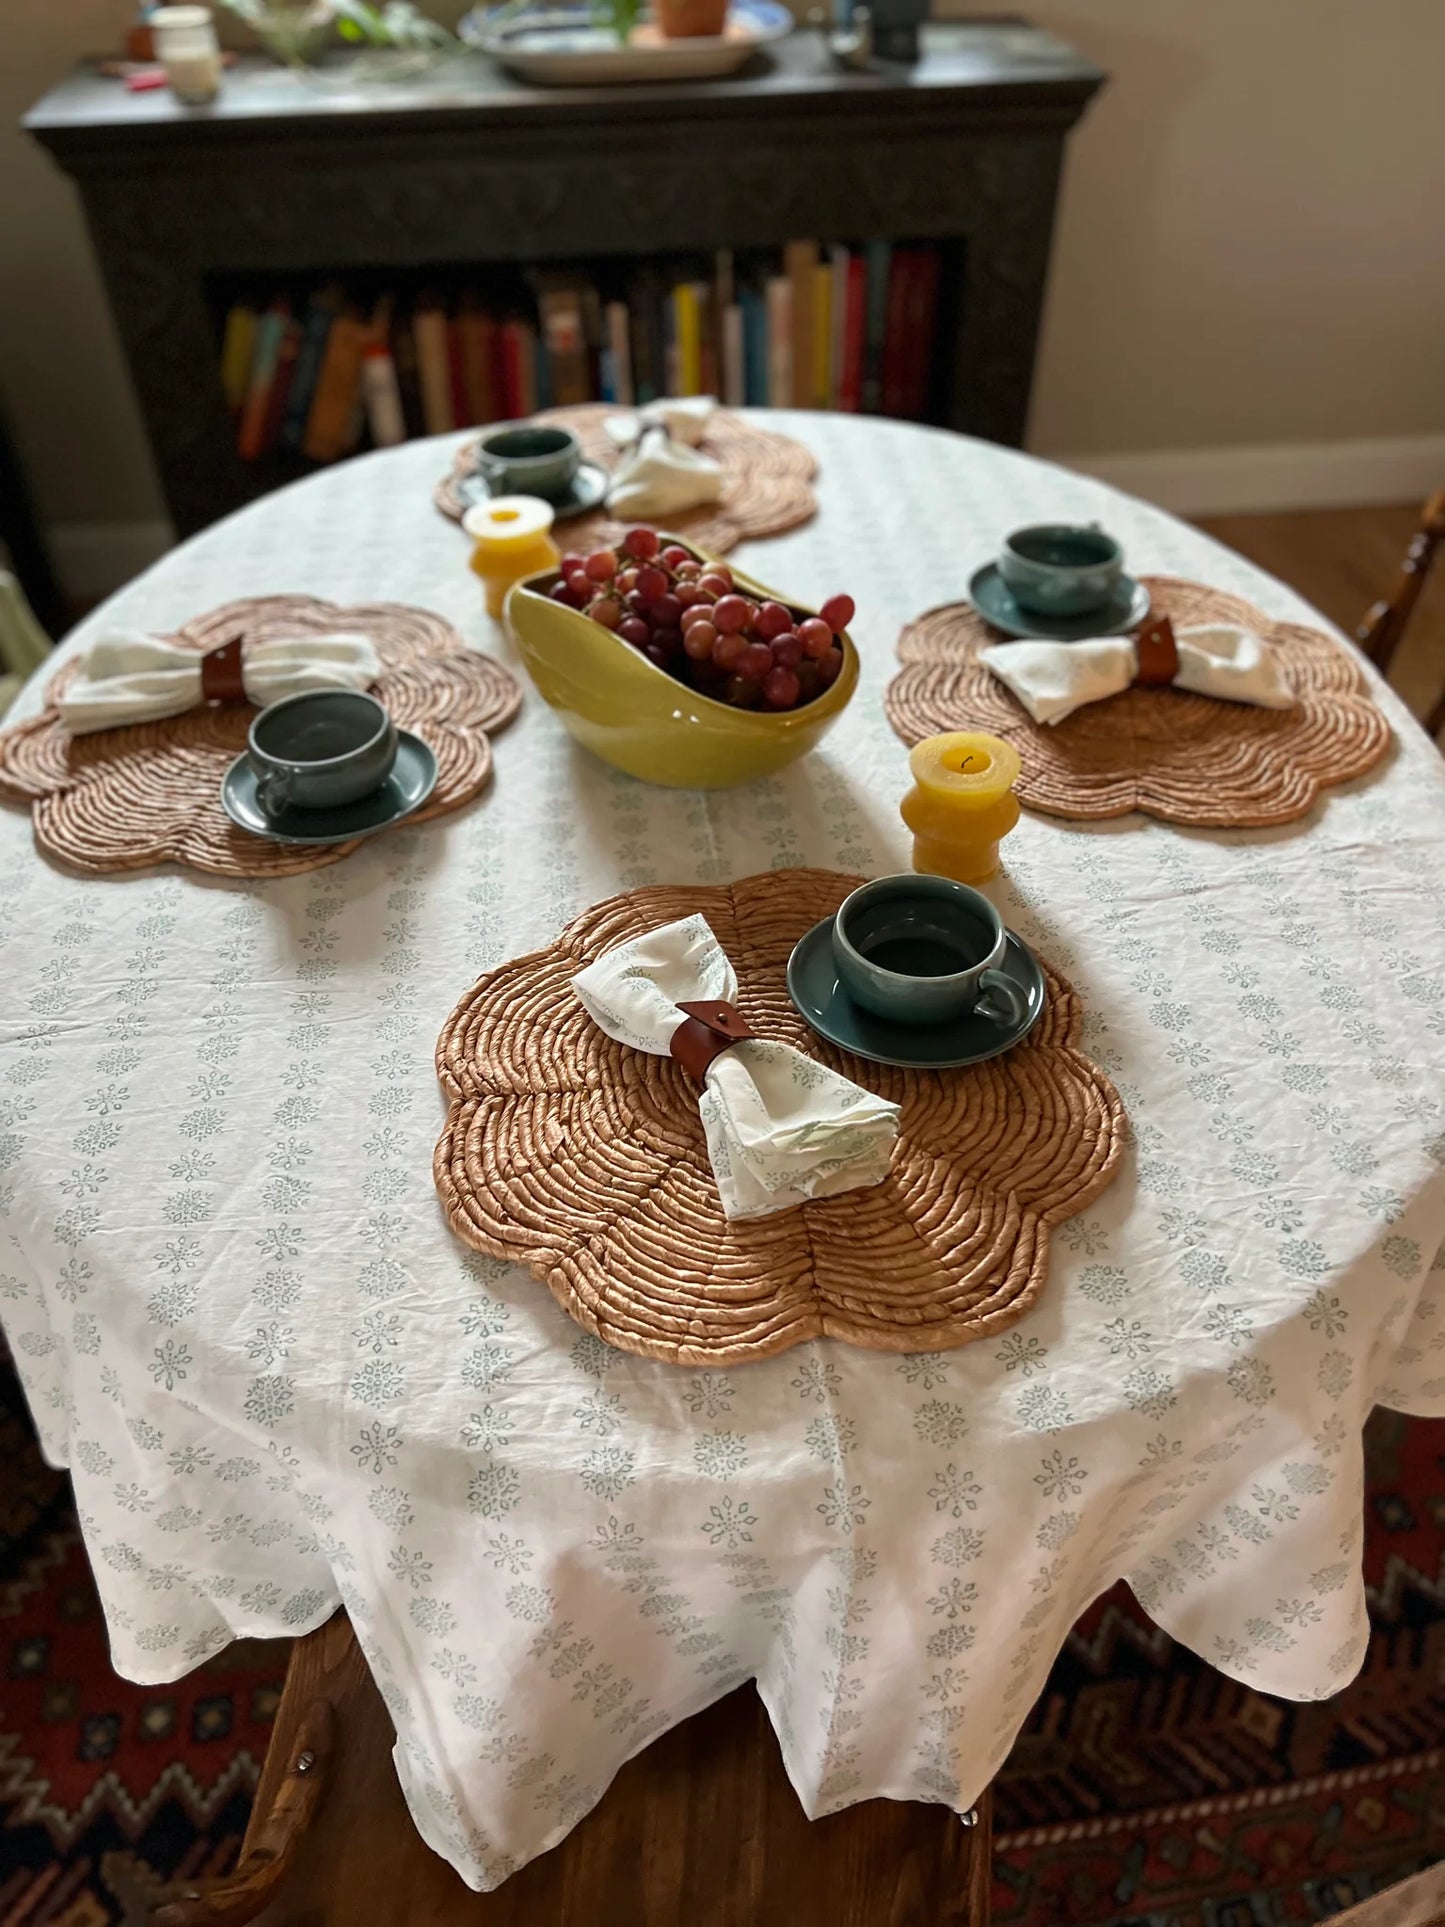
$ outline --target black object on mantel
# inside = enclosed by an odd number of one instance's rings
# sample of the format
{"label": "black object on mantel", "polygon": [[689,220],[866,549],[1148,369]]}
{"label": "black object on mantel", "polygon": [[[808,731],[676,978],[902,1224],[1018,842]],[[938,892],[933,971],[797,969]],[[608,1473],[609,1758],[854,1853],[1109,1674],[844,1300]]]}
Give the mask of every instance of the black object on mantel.
{"label": "black object on mantel", "polygon": [[218,376],[224,280],[388,271],[434,265],[570,261],[877,238],[930,242],[939,248],[950,298],[941,313],[928,413],[937,423],[1015,446],[1023,439],[1064,138],[1105,76],[1055,38],[1016,18],[925,25],[917,64],[884,73],[839,72],[818,33],[797,32],[726,80],[544,90],[525,85],[469,53],[407,82],[310,86],[262,59],[239,61],[212,107],[188,109],[163,92],[133,94],[85,69],[58,85],[24,122],[77,182],[173,518],[182,535],[195,531],[293,472],[240,463]]}

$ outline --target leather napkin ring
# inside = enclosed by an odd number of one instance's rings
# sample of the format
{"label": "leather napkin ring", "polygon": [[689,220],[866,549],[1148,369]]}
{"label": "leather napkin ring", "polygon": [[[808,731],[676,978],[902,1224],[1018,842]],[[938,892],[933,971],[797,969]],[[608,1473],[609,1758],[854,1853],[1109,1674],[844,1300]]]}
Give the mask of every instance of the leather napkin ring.
{"label": "leather napkin ring", "polygon": [[669,1046],[670,1053],[688,1075],[701,1083],[711,1062],[734,1044],[755,1036],[737,1007],[720,999],[678,1003],[676,1007],[685,1014],[685,1021],[672,1036]]}
{"label": "leather napkin ring", "polygon": [[238,635],[222,645],[205,653],[201,659],[201,688],[202,700],[209,703],[233,704],[248,701],[242,671],[242,637]]}
{"label": "leather napkin ring", "polygon": [[1154,686],[1172,684],[1179,670],[1179,658],[1171,619],[1166,615],[1160,615],[1145,622],[1135,635],[1137,666],[1134,682],[1140,686]]}

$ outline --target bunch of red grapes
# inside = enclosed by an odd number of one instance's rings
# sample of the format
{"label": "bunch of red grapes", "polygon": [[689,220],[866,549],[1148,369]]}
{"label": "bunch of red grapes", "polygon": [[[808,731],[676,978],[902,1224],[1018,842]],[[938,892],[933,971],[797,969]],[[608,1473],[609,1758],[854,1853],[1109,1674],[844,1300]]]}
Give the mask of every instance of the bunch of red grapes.
{"label": "bunch of red grapes", "polygon": [[701,693],[737,707],[787,711],[808,703],[835,682],[843,664],[838,639],[854,616],[855,604],[845,593],[829,597],[816,616],[799,613],[774,600],[759,602],[737,591],[730,571],[720,563],[703,563],[678,543],[664,547],[654,529],[638,527],[628,530],[618,548],[562,556],[561,578],[549,592],[554,600],[580,610],[646,655],[654,664]]}

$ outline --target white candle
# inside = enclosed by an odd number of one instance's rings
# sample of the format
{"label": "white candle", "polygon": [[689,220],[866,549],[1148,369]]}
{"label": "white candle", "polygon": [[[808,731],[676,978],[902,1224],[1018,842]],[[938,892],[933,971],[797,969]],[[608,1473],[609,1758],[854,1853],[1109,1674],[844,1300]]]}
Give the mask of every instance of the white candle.
{"label": "white candle", "polygon": [[187,104],[204,104],[214,99],[219,91],[221,73],[220,52],[212,16],[208,7],[197,5],[159,7],[150,17],[157,53],[176,97]]}

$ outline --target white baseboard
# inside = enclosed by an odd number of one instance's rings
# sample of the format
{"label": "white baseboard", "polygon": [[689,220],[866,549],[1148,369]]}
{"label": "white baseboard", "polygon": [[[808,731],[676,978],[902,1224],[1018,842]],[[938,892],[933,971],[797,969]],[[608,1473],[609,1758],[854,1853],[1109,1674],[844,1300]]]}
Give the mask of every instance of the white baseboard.
{"label": "white baseboard", "polygon": [[94,602],[115,592],[161,557],[175,542],[174,532],[168,522],[158,519],[132,522],[52,523],[46,531],[47,547],[63,592],[77,602]]}
{"label": "white baseboard", "polygon": [[1193,515],[1317,508],[1420,501],[1445,483],[1445,432],[1435,434],[1314,443],[1244,445],[1123,453],[1050,455],[1061,465],[1088,474],[1175,513]]}

